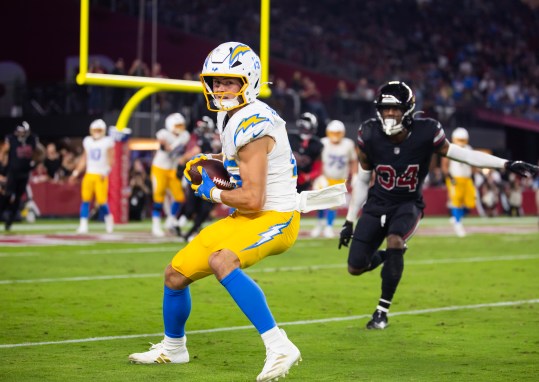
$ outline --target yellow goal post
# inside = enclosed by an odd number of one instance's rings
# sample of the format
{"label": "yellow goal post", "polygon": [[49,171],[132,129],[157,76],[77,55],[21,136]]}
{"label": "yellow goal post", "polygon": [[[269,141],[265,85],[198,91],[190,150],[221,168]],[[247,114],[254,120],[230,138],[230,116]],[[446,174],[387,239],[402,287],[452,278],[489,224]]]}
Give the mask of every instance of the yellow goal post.
{"label": "yellow goal post", "polygon": [[[115,125],[117,130],[121,131],[128,126],[129,119],[136,108],[144,99],[152,94],[163,91],[186,92],[202,92],[202,84],[198,81],[194,81],[136,76],[88,73],[89,22],[89,0],[81,0],[80,21],[80,49],[79,72],[76,79],[78,85],[92,85],[116,87],[139,88],[137,92],[130,98],[122,110]],[[260,55],[262,71],[261,78],[262,83],[260,97],[267,97],[272,95],[268,85],[269,71],[269,40],[270,18],[270,0],[261,0],[260,29]]]}

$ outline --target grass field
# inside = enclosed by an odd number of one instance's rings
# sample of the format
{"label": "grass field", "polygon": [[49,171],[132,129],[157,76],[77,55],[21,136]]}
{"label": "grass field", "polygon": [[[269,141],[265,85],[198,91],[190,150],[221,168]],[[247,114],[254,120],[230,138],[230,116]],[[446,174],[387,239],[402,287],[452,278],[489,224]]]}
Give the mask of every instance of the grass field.
{"label": "grass field", "polygon": [[[536,218],[467,219],[470,235],[461,239],[452,236],[447,218],[427,218],[409,245],[405,258],[405,272],[392,307],[388,328],[383,331],[368,331],[364,327],[378,300],[380,289],[379,270],[360,277],[349,276],[346,271],[347,250],[337,250],[337,240],[301,238],[289,252],[266,260],[247,271],[262,287],[277,320],[302,352],[303,362],[291,371],[287,381],[537,381],[539,377],[539,237]],[[177,250],[184,245],[173,238],[156,241],[149,236],[149,223],[118,226],[115,234],[92,236],[83,242],[73,235],[76,225],[75,220],[14,225],[14,235],[0,234],[0,381],[254,381],[263,366],[265,354],[260,338],[223,288],[211,277],[191,285],[193,308],[187,328],[191,362],[186,365],[131,365],[127,359],[128,354],[146,350],[149,342],[159,342],[162,337],[162,271]],[[307,231],[314,221],[305,218],[301,226]],[[91,228],[101,235],[104,230],[100,224]]]}

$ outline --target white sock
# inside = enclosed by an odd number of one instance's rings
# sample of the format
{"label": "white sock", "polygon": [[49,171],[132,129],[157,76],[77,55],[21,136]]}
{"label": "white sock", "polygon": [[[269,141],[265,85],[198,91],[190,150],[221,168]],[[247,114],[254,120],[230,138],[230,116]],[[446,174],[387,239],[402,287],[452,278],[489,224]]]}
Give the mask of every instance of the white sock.
{"label": "white sock", "polygon": [[169,337],[165,335],[164,338],[164,346],[165,350],[174,351],[179,349],[186,346],[186,336],[184,336],[180,338],[175,338]]}
{"label": "white sock", "polygon": [[284,352],[288,347],[287,339],[286,338],[281,331],[277,325],[275,327],[265,332],[261,336],[263,341],[266,348],[269,348],[277,352]]}

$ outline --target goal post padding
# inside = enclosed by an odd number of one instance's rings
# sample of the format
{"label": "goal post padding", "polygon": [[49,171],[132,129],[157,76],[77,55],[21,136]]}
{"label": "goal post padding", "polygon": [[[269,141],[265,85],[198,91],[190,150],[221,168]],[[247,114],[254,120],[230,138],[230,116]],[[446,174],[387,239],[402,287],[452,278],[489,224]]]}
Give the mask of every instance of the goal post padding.
{"label": "goal post padding", "polygon": [[109,128],[109,134],[114,140],[114,148],[113,161],[111,171],[109,178],[109,204],[110,210],[114,218],[115,223],[127,223],[129,216],[129,171],[130,163],[128,141],[131,131],[127,128],[122,129],[121,131],[116,129],[114,125]]}

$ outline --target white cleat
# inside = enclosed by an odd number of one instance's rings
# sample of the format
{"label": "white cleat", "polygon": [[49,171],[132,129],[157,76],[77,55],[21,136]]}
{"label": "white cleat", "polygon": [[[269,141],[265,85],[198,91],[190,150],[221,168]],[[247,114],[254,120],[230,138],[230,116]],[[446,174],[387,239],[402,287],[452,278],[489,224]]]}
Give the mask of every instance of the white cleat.
{"label": "white cleat", "polygon": [[465,229],[464,228],[461,222],[455,222],[454,227],[455,232],[458,237],[465,237],[466,235]]}
{"label": "white cleat", "polygon": [[168,216],[165,221],[165,229],[169,232],[175,234],[176,231],[175,230],[177,226],[178,222],[173,216]]}
{"label": "white cleat", "polygon": [[322,227],[318,225],[311,231],[311,237],[315,238],[320,236],[322,232]]}
{"label": "white cleat", "polygon": [[163,237],[166,235],[165,234],[161,227],[161,222],[159,217],[152,217],[152,235],[155,237]]}
{"label": "white cleat", "polygon": [[81,217],[79,226],[76,232],[76,233],[81,234],[86,234],[89,232],[89,228],[88,219],[86,218],[82,218]]}
{"label": "white cleat", "polygon": [[76,233],[81,234],[86,234],[90,231],[88,231],[88,227],[86,226],[79,226],[77,230],[76,229]]}
{"label": "white cleat", "polygon": [[184,228],[187,224],[188,223],[188,219],[183,215],[178,219],[178,221],[177,223],[180,228]]}
{"label": "white cleat", "polygon": [[107,233],[113,233],[114,225],[114,219],[112,214],[109,214],[104,217],[105,227]]}
{"label": "white cleat", "polygon": [[157,237],[164,237],[165,235],[164,231],[159,227],[153,227],[152,230],[152,236]]}
{"label": "white cleat", "polygon": [[327,225],[324,229],[323,234],[325,238],[333,238],[335,235],[332,227],[328,226]]}
{"label": "white cleat", "polygon": [[[283,378],[288,374],[291,367],[298,364],[302,359],[299,349],[287,338],[288,346],[287,351],[278,353],[268,348],[266,351],[266,360],[262,372],[257,377],[257,382],[264,382],[277,381],[281,378]],[[287,336],[281,328],[282,333]]]}
{"label": "white cleat", "polygon": [[176,363],[180,364],[189,362],[189,354],[185,345],[180,347],[178,350],[170,351],[172,350],[165,350],[163,341],[157,344],[152,344],[149,351],[141,353],[134,353],[128,356],[131,363],[140,364],[151,364],[158,363],[156,364]]}

